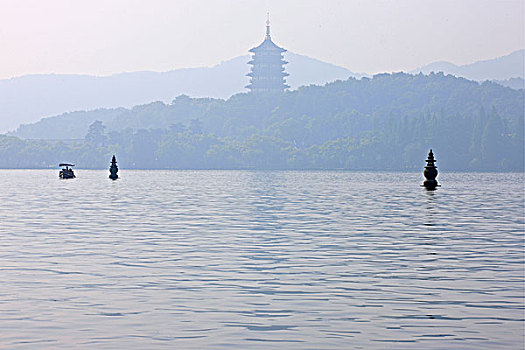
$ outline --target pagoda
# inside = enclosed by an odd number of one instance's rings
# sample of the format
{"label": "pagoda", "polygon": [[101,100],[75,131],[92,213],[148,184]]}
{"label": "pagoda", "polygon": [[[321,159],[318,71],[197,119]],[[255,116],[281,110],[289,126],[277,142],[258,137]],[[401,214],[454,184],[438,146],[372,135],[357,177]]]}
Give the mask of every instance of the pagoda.
{"label": "pagoda", "polygon": [[269,15],[266,22],[266,34],[264,40],[260,45],[249,50],[253,54],[252,59],[247,63],[252,66],[250,72],[246,75],[251,77],[250,82],[251,83],[245,87],[254,92],[283,91],[289,87],[285,82],[285,77],[290,75],[284,71],[284,65],[289,63],[283,59],[283,54],[286,50],[278,46],[271,40]]}
{"label": "pagoda", "polygon": [[118,173],[117,175],[118,169],[116,158],[114,154],[111,161],[110,169],[109,167],[110,173],[109,178],[113,180],[119,179],[118,178]]}
{"label": "pagoda", "polygon": [[427,189],[429,190],[433,190],[437,187],[441,187],[440,186],[437,181],[436,178],[438,174],[437,168],[435,165],[436,159],[435,161],[434,155],[432,149],[430,149],[427,160],[426,159],[427,165],[425,166],[424,173],[425,180],[423,184],[423,186]]}

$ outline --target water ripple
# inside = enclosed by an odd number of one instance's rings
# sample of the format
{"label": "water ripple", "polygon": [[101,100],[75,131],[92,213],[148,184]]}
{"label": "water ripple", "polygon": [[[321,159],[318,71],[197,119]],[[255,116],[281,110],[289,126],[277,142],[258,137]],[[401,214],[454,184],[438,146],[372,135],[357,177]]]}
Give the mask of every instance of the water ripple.
{"label": "water ripple", "polygon": [[52,348],[133,349],[175,348],[190,349],[348,349],[479,349],[486,348],[511,349],[524,348],[524,174],[440,174],[443,187],[432,193],[420,188],[421,174],[332,172],[234,171],[122,171],[121,179],[112,183],[104,171],[78,170],[77,180],[59,181],[55,170],[0,170],[0,347],[16,349]]}

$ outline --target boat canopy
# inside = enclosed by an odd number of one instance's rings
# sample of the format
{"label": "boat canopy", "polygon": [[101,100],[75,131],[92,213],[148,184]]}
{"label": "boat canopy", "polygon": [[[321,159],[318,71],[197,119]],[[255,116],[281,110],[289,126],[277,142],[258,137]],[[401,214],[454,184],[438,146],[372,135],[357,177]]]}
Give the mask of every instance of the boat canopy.
{"label": "boat canopy", "polygon": [[61,163],[58,165],[62,167],[63,166],[76,166],[73,164],[65,163]]}

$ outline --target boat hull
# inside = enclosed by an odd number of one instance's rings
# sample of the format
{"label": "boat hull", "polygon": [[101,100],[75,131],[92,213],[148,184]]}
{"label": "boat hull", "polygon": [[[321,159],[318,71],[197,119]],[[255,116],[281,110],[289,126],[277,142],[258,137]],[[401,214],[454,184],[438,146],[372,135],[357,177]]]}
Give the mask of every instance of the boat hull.
{"label": "boat hull", "polygon": [[69,179],[76,178],[76,177],[73,172],[69,173],[69,172],[60,171],[59,174],[59,178],[62,179]]}

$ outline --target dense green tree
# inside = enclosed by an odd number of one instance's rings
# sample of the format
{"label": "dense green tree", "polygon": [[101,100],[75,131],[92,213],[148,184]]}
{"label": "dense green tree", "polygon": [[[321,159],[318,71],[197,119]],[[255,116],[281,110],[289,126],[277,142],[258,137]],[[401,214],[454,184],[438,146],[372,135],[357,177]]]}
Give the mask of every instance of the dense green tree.
{"label": "dense green tree", "polygon": [[106,145],[107,141],[107,137],[105,134],[105,130],[106,128],[101,121],[97,120],[90,125],[87,133],[84,139],[85,143],[95,147],[102,147]]}

